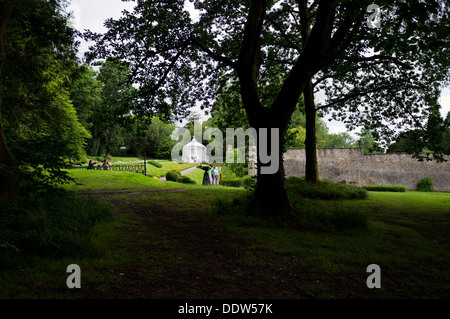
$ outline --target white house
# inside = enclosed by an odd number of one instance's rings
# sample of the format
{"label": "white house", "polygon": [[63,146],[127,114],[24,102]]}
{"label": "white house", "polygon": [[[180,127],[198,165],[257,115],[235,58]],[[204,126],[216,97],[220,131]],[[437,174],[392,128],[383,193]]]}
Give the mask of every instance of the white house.
{"label": "white house", "polygon": [[185,163],[196,163],[209,162],[209,157],[207,156],[206,147],[202,144],[196,141],[195,137],[194,137],[191,142],[190,142],[184,146],[183,145],[182,154],[182,162]]}

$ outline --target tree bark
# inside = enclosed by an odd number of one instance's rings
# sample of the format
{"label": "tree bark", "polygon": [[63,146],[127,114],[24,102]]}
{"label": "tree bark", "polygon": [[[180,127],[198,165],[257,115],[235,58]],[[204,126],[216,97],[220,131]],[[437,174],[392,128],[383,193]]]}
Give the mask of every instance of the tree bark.
{"label": "tree bark", "polygon": [[[0,199],[18,201],[19,197],[19,181],[17,175],[17,162],[13,155],[10,151],[5,137],[1,114],[1,103],[0,106]],[[3,43],[7,20],[15,3],[15,0],[2,0],[0,3],[0,97],[1,95],[1,77],[4,52],[4,48]]]}
{"label": "tree bark", "polygon": [[305,112],[306,120],[306,127],[305,150],[306,161],[305,170],[305,177],[308,182],[315,183],[319,182],[317,155],[316,123],[316,113],[314,101],[314,95],[312,83],[310,79],[305,86],[304,91]]}
{"label": "tree bark", "polygon": [[[278,218],[286,216],[292,212],[292,207],[289,200],[285,182],[285,174],[283,162],[283,144],[286,127],[275,127],[278,131],[278,139],[272,141],[271,128],[266,120],[260,119],[259,123],[266,123],[257,130],[259,134],[257,140],[258,144],[257,151],[257,179],[255,191],[250,207],[250,213],[254,215],[263,216],[274,218]],[[263,169],[270,165],[274,165],[273,162],[268,163],[262,160],[264,155],[269,155],[272,161],[278,162],[275,173],[270,174],[264,173]],[[267,128],[267,139],[262,139],[261,128]],[[262,152],[263,144],[267,144],[266,152]],[[277,145],[272,145],[274,141]],[[274,154],[271,150],[275,152]]]}

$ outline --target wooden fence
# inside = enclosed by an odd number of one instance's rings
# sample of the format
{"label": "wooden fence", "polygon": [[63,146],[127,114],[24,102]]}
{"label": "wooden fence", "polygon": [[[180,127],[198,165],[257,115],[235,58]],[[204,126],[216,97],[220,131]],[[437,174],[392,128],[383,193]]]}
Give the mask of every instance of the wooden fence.
{"label": "wooden fence", "polygon": [[[114,171],[123,171],[139,173],[146,174],[146,165],[144,164],[137,164],[133,165],[113,165],[109,167],[109,170]],[[85,166],[72,166],[68,168],[71,169],[87,169],[87,167]],[[96,170],[98,166],[96,166],[91,170]]]}

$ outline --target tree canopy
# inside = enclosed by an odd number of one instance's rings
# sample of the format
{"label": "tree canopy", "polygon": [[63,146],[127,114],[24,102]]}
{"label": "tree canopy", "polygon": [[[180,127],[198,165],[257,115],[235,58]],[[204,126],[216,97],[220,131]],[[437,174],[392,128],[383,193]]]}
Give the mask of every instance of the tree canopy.
{"label": "tree canopy", "polygon": [[59,169],[66,167],[66,160],[76,161],[85,157],[85,144],[90,135],[84,126],[79,122],[74,105],[70,98],[71,78],[78,68],[76,60],[76,31],[68,26],[67,17],[63,12],[63,3],[56,1],[27,0],[17,2],[13,8],[4,35],[4,58],[2,66],[2,91],[1,97],[2,123],[5,129],[5,137],[20,169],[21,182],[26,183],[32,181],[33,187],[37,190],[39,184],[51,184],[55,182],[67,180],[68,176]]}
{"label": "tree canopy", "polygon": [[[367,8],[371,1],[311,1],[303,0],[266,1],[262,0],[244,1],[192,1],[200,16],[193,22],[184,1],[138,1],[133,12],[125,12],[119,20],[107,20],[108,31],[102,35],[89,33],[88,37],[98,42],[89,55],[91,59],[112,56],[129,62],[131,70],[130,82],[139,83],[140,108],[150,113],[160,112],[165,114],[171,109],[176,116],[183,116],[186,110],[200,100],[206,108],[210,105],[220,84],[232,78],[238,78],[242,102],[250,125],[255,128],[270,127],[279,129],[279,146],[283,140],[292,114],[302,94],[311,101],[314,87],[325,88],[331,102],[319,109],[325,113],[331,105],[335,111],[334,116],[344,119],[349,126],[362,123],[389,138],[390,134],[389,125],[412,126],[425,115],[430,103],[435,100],[439,86],[448,79],[449,41],[445,36],[449,15],[446,1],[379,1],[383,14],[380,28],[371,28],[367,22]],[[258,182],[252,209],[259,210],[285,212],[290,210],[284,188],[284,172],[281,159],[279,171],[271,177],[261,173],[264,164],[258,151]],[[305,100],[307,118],[316,118],[314,104]],[[276,197],[278,208],[269,205]],[[316,129],[314,124],[306,132]]]}

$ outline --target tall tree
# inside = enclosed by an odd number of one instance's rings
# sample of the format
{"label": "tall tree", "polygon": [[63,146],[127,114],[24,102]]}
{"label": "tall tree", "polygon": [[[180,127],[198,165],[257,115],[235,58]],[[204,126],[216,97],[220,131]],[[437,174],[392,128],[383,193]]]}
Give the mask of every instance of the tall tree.
{"label": "tall tree", "polygon": [[[2,121],[2,105],[0,101],[0,198],[8,200],[18,200],[19,196],[19,183],[17,175],[15,173],[17,166],[17,162],[15,158],[12,154],[8,146],[4,133],[4,129]],[[0,98],[2,95],[1,79],[4,53],[4,36],[6,28],[6,24],[16,0],[5,0],[0,2]]]}
{"label": "tall tree", "polygon": [[124,143],[124,138],[125,130],[136,118],[131,116],[130,110],[133,108],[133,104],[138,102],[133,100],[136,90],[128,81],[128,77],[130,73],[130,69],[126,62],[113,59],[108,59],[102,63],[96,79],[101,84],[100,101],[92,110],[90,121],[92,125],[91,129],[92,137],[89,141],[88,146],[88,152],[92,155],[106,155]]}
{"label": "tall tree", "polygon": [[[75,39],[76,32],[67,25],[67,19],[60,1],[24,0],[16,3],[12,11],[4,36],[2,75],[2,96],[1,100],[2,114],[1,120],[8,145],[17,159],[21,182],[31,181],[48,185],[58,180],[65,180],[68,175],[60,169],[66,166],[66,160],[81,158],[84,154],[84,141],[89,135],[79,122],[69,96],[69,80],[72,70],[76,68]],[[1,179],[0,184],[6,181]]]}
{"label": "tall tree", "polygon": [[440,114],[438,106],[430,113],[426,126],[425,134],[420,130],[417,129],[404,132],[398,136],[396,141],[389,146],[386,153],[403,152],[410,153],[412,149],[416,155],[424,151],[426,155],[417,156],[419,160],[431,160],[430,152],[435,156],[439,156],[439,154],[446,155],[450,155],[450,111],[447,115],[446,119],[443,119]]}
{"label": "tall tree", "polygon": [[77,115],[80,122],[86,129],[90,130],[92,127],[92,117],[94,110],[99,108],[102,101],[102,83],[96,77],[96,71],[85,65],[81,65],[75,69],[71,77],[70,90],[70,98],[77,112]]}
{"label": "tall tree", "polygon": [[[139,97],[146,101],[145,108],[150,112],[173,109],[175,115],[182,116],[187,108],[195,106],[196,100],[203,100],[208,106],[213,99],[218,85],[226,78],[238,77],[242,102],[251,127],[257,130],[264,128],[278,128],[278,137],[268,136],[267,149],[276,146],[281,147],[292,114],[302,93],[313,101],[311,90],[316,81],[315,76],[329,77],[328,69],[342,71],[335,66],[344,61],[348,71],[356,63],[380,62],[370,66],[383,73],[384,80],[399,70],[409,69],[402,59],[411,62],[413,57],[408,46],[417,43],[420,36],[424,36],[428,28],[440,26],[441,32],[448,19],[444,1],[414,1],[414,5],[404,1],[379,1],[393,10],[390,21],[392,25],[379,35],[369,31],[366,25],[366,9],[371,1],[334,1],[330,0],[314,1],[299,0],[269,1],[260,0],[244,1],[194,1],[195,8],[199,10],[199,20],[193,21],[184,6],[184,1],[161,1],[138,1],[133,13],[125,12],[122,18],[116,21],[108,20],[106,24],[109,29],[104,35],[88,34],[89,38],[96,40],[97,44],[90,56],[100,58],[113,56],[131,61],[132,80],[140,84]],[[279,168],[275,174],[263,174],[268,165],[258,147],[258,180],[251,208],[251,212],[276,216],[288,213],[291,207],[287,197],[281,148],[277,152]],[[412,30],[414,36],[394,33],[395,25],[407,24],[417,17],[419,23],[431,16],[434,23],[428,24],[424,23],[416,30]],[[316,108],[307,103],[306,114],[308,119],[306,144],[314,148],[314,124]],[[439,35],[433,33],[426,36],[439,48],[449,43],[435,41]],[[437,50],[435,62],[444,63],[443,52]],[[421,51],[413,51],[423,57],[429,52],[426,46],[421,46]],[[370,47],[375,48],[373,56],[366,56]],[[365,85],[359,82],[354,85],[361,90]],[[406,72],[400,72],[402,81],[407,78]],[[430,78],[435,83],[441,78]],[[364,66],[356,65],[359,70]]]}

